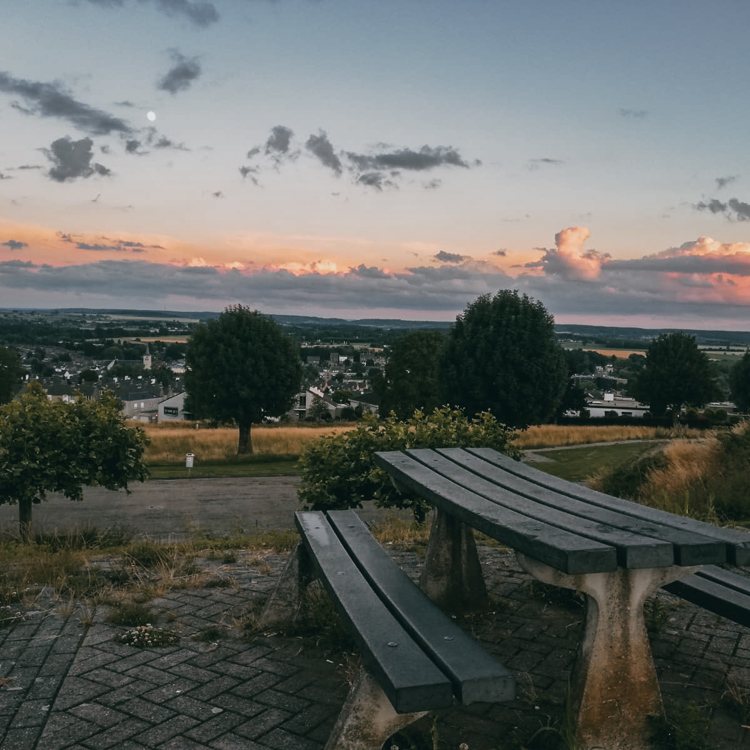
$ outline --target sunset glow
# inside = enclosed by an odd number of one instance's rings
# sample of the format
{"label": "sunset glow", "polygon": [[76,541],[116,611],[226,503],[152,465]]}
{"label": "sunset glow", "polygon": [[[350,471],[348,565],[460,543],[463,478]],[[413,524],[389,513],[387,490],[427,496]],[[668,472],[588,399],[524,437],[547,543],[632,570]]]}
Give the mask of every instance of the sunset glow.
{"label": "sunset glow", "polygon": [[[6,52],[0,73],[0,307],[114,307],[216,311],[237,301],[268,313],[451,320],[479,295],[513,287],[542,301],[559,322],[750,329],[750,158],[743,129],[750,105],[733,84],[749,70],[744,33],[750,25],[750,5],[728,1],[680,3],[678,24],[673,5],[661,2],[613,4],[535,0],[525,3],[417,1],[390,6],[362,1],[194,2],[20,0],[5,20]],[[698,52],[686,39],[700,37],[702,50],[722,49],[721,56]]]}

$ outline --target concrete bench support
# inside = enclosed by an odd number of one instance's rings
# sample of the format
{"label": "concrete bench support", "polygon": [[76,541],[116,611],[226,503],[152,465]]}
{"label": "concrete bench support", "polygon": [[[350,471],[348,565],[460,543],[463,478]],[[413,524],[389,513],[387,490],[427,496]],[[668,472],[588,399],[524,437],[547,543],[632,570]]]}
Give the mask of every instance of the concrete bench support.
{"label": "concrete bench support", "polygon": [[645,600],[661,586],[694,572],[696,568],[676,567],[645,569],[619,569],[613,572],[568,575],[517,552],[518,562],[529,574],[546,583],[587,593],[588,601],[584,638],[572,677],[571,693],[576,703],[573,707],[576,714],[576,739],[581,750],[645,750],[650,747],[648,717],[663,713],[663,705],[644,620],[643,607]]}
{"label": "concrete bench support", "polygon": [[401,714],[397,713],[377,681],[365,668],[361,667],[356,680],[341,711],[324,750],[380,750],[387,739],[394,734],[424,716],[428,712],[418,712]]}
{"label": "concrete bench support", "polygon": [[425,563],[420,580],[420,587],[426,595],[443,609],[458,614],[487,610],[489,603],[487,592],[472,529],[449,514],[437,509],[434,514]]}

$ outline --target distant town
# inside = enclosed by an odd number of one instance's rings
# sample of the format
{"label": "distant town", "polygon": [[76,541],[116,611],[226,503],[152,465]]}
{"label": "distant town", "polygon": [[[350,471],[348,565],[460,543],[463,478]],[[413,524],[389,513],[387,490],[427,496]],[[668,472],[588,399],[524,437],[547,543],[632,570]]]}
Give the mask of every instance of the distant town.
{"label": "distant town", "polygon": [[[91,399],[106,389],[112,391],[120,398],[126,418],[147,422],[190,419],[185,410],[184,359],[187,341],[196,323],[219,315],[211,312],[195,313],[160,311],[67,309],[63,310],[0,310],[0,345],[13,348],[20,354],[28,380],[39,379],[51,399],[74,400],[79,393]],[[303,386],[286,418],[298,421],[354,420],[365,413],[378,413],[379,385],[385,376],[390,348],[401,336],[414,331],[448,331],[453,323],[375,319],[351,320],[287,315],[272,317],[298,342],[304,370]],[[566,412],[567,418],[641,418],[648,415],[648,407],[632,399],[627,385],[641,369],[649,343],[662,334],[676,329],[648,329],[574,325],[556,325],[556,334],[565,351],[571,383],[585,396],[585,405]],[[728,375],[732,366],[750,347],[750,332],[687,330],[713,361],[724,398],[708,405],[704,411],[714,421],[736,411],[729,397]]]}

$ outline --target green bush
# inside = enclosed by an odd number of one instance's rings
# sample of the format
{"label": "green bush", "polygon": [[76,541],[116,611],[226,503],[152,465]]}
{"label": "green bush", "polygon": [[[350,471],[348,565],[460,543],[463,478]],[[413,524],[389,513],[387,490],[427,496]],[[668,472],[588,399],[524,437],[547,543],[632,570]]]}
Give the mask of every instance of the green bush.
{"label": "green bush", "polygon": [[592,484],[598,490],[604,493],[632,500],[638,500],[641,495],[643,486],[650,472],[655,469],[664,469],[667,465],[667,461],[661,449],[628,459],[622,464],[606,471],[596,477]]}
{"label": "green bush", "polygon": [[381,451],[392,451],[419,448],[460,447],[488,447],[518,459],[520,453],[513,443],[516,433],[485,412],[469,420],[462,411],[445,407],[434,410],[429,416],[417,410],[410,420],[399,421],[393,414],[380,424],[372,415],[366,415],[354,430],[334,436],[327,436],[306,446],[300,458],[301,484],[298,493],[305,508],[323,510],[358,508],[366,501],[373,500],[379,507],[410,508],[417,520],[423,520],[430,505],[414,494],[400,493],[393,487],[387,473],[374,465],[374,453]]}

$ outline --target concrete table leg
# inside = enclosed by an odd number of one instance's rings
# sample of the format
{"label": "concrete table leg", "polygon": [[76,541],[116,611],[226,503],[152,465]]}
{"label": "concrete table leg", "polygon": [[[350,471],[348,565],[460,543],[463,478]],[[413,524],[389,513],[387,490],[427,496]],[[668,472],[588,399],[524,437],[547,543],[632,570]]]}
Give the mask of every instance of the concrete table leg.
{"label": "concrete table leg", "polygon": [[308,554],[302,543],[298,543],[292,551],[280,578],[265,606],[259,619],[258,625],[260,629],[265,630],[287,627],[303,617],[304,593],[307,586],[313,578],[312,566],[308,558]]}
{"label": "concrete table leg", "polygon": [[393,734],[424,716],[428,712],[421,712],[398,714],[377,682],[363,666],[360,671],[357,679],[349,694],[324,750],[380,750],[384,742]]}
{"label": "concrete table leg", "polygon": [[650,747],[649,740],[650,730],[648,717],[662,713],[663,705],[644,620],[643,607],[645,600],[661,586],[695,572],[696,568],[676,567],[632,570],[620,569],[613,572],[578,575],[568,575],[517,552],[518,562],[524,570],[543,582],[583,592],[589,596],[584,637],[571,681],[571,695],[576,716],[576,739],[581,750],[645,750]]}
{"label": "concrete table leg", "polygon": [[420,580],[420,587],[426,595],[443,609],[458,614],[487,610],[489,603],[486,588],[478,555],[472,529],[439,509],[434,513],[424,568]]}

